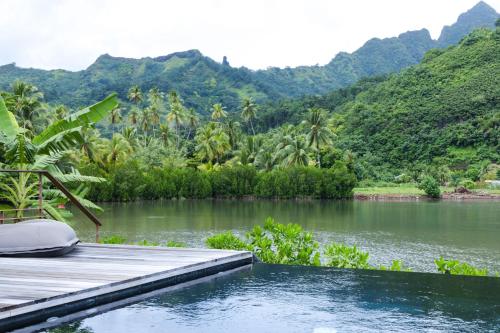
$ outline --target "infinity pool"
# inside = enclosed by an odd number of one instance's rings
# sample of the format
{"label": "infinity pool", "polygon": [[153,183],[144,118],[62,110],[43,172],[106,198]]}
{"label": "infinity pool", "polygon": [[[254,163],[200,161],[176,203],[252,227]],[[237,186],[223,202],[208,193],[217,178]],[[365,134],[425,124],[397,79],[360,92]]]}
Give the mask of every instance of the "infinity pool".
{"label": "infinity pool", "polygon": [[237,333],[241,332],[278,333],[305,332],[318,333],[353,332],[500,332],[500,278],[462,277],[423,273],[404,273],[307,267],[255,264],[252,268],[212,279],[177,291],[169,292],[53,329],[46,332],[111,333],[138,332],[226,332]]}

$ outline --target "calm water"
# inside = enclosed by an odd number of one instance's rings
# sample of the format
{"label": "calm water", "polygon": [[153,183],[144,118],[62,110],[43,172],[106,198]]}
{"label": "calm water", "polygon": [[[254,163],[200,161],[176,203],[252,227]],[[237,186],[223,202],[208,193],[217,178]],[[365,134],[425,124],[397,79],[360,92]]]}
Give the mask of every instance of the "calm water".
{"label": "calm water", "polygon": [[[284,201],[186,201],[147,202],[103,205],[105,211],[101,216],[103,223],[102,236],[119,234],[131,241],[147,240],[163,242],[169,240],[182,241],[193,247],[203,247],[206,237],[230,229],[243,236],[255,224],[262,223],[266,217],[271,216],[281,223],[297,222],[307,230],[314,231],[316,237],[322,244],[333,241],[356,245],[370,252],[370,261],[374,264],[389,264],[392,259],[401,259],[416,271],[434,271],[433,260],[441,255],[448,258],[457,258],[494,271],[500,271],[500,201],[452,202],[448,201],[432,202],[376,202],[356,201],[344,202],[324,201],[306,202]],[[94,236],[93,224],[82,219],[76,226],[77,232],[82,239],[91,241]]]}
{"label": "calm water", "polygon": [[232,332],[286,333],[301,332],[320,333],[351,332],[498,332],[500,328],[500,279],[494,278],[461,277],[430,274],[383,272],[256,264],[251,271],[239,272],[190,287],[158,296],[55,329],[49,332],[81,333],[172,332]]}

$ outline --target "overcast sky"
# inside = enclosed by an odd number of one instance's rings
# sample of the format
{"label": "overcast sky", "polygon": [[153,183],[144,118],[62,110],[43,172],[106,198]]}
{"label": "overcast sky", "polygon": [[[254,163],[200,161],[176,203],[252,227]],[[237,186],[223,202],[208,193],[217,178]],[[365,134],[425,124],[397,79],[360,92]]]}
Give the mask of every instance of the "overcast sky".
{"label": "overcast sky", "polygon": [[[433,38],[437,38],[443,25],[454,24],[459,14],[476,4],[478,0],[301,0],[135,0],[0,0],[0,64],[15,62],[18,66],[50,69],[59,68],[78,70],[86,68],[101,54],[108,53],[113,56],[134,57],[158,56],[189,49],[198,49],[204,54],[220,62],[225,54],[232,66],[245,66],[253,69],[304,65],[325,64],[339,51],[353,52],[371,37],[392,37],[402,32],[424,28],[429,29]],[[499,11],[500,0],[486,0],[487,3]]]}

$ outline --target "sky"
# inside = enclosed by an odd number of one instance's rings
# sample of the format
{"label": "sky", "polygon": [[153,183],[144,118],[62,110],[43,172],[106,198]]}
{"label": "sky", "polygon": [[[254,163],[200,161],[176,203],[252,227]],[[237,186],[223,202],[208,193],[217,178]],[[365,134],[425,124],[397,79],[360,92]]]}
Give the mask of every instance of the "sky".
{"label": "sky", "polygon": [[[92,64],[99,55],[106,53],[115,56],[136,58],[153,57],[190,49],[197,49],[220,63],[225,55],[233,67],[243,66],[253,69],[264,69],[272,66],[279,67],[324,64],[330,61],[340,51],[353,52],[372,37],[392,37],[406,31],[428,28],[433,38],[437,38],[443,26],[454,23],[459,14],[474,6],[478,0],[244,0],[14,0],[0,0],[0,7],[0,65],[15,62],[18,66],[51,69],[82,70]],[[500,0],[485,0],[489,5],[500,12]]]}

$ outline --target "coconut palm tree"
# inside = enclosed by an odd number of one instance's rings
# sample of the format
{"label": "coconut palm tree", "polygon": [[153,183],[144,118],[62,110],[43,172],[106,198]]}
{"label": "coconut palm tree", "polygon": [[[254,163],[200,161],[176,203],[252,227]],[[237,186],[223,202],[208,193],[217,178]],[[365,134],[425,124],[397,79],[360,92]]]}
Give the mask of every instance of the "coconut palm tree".
{"label": "coconut palm tree", "polygon": [[67,107],[63,105],[60,105],[56,107],[54,111],[56,120],[60,120],[63,119],[69,115],[69,111]]}
{"label": "coconut palm tree", "polygon": [[252,120],[256,118],[257,107],[256,106],[253,102],[252,98],[250,96],[249,98],[245,98],[243,101],[242,107],[242,111],[241,115],[245,122],[249,122],[251,127],[252,133],[255,137],[255,133]]}
{"label": "coconut palm tree", "polygon": [[228,136],[230,145],[232,150],[236,149],[239,140],[240,132],[240,123],[232,120],[229,120],[224,126],[224,130],[225,132]]}
{"label": "coconut palm tree", "polygon": [[332,143],[333,133],[327,125],[326,116],[326,110],[319,108],[311,108],[309,111],[309,115],[307,119],[303,121],[303,124],[308,127],[308,132],[307,139],[309,147],[314,147],[316,152],[318,166],[321,167],[320,156],[320,150],[321,146],[328,145]]}
{"label": "coconut palm tree", "polygon": [[227,117],[227,113],[222,105],[223,104],[218,103],[213,105],[212,110],[211,118],[216,121],[220,121],[220,119]]}
{"label": "coconut palm tree", "polygon": [[133,150],[131,146],[128,142],[122,135],[118,133],[114,133],[111,139],[107,142],[103,156],[103,161],[109,165],[114,165],[120,163],[124,161],[128,158],[129,154],[133,152]]}
{"label": "coconut palm tree", "polygon": [[150,110],[149,108],[145,108],[143,109],[142,109],[139,120],[140,126],[143,132],[143,136],[146,137],[148,136],[149,129],[151,125],[151,115]]}
{"label": "coconut palm tree", "polygon": [[129,144],[132,148],[134,150],[137,148],[138,144],[137,135],[137,131],[135,128],[131,127],[126,127],[122,128],[121,134]]}
{"label": "coconut palm tree", "polygon": [[155,105],[159,107],[160,107],[160,105],[163,100],[163,94],[159,89],[158,87],[154,87],[150,89],[148,93],[148,98],[150,105]]}
{"label": "coconut palm tree", "polygon": [[188,131],[186,138],[187,139],[189,139],[192,131],[196,131],[199,121],[199,118],[194,108],[189,108],[191,109],[188,109],[186,116],[187,119]]}
{"label": "coconut palm tree", "polygon": [[202,127],[198,129],[195,139],[197,144],[195,148],[196,154],[201,161],[207,161],[211,163],[215,161],[219,162],[221,157],[230,149],[229,136],[216,124],[218,123],[210,122]]}
{"label": "coconut palm tree", "polygon": [[282,149],[278,151],[281,156],[282,160],[282,165],[287,167],[294,166],[304,166],[308,165],[309,161],[308,151],[308,147],[303,136],[297,136],[293,137],[287,136],[287,143]]}
{"label": "coconut palm tree", "polygon": [[160,118],[159,107],[155,104],[154,104],[149,107],[150,111],[150,118],[153,131],[153,137],[155,137],[155,126],[158,126],[160,123]]}
{"label": "coconut palm tree", "polygon": [[179,148],[179,133],[180,127],[184,122],[186,115],[185,109],[178,95],[175,91],[169,92],[169,99],[170,111],[167,115],[167,121],[175,124],[176,143],[176,147]]}
{"label": "coconut palm tree", "polygon": [[175,140],[175,136],[172,132],[169,126],[164,124],[161,124],[159,129],[160,137],[161,141],[166,148],[170,146]]}
{"label": "coconut palm tree", "polygon": [[113,131],[114,133],[116,130],[116,125],[122,121],[122,118],[120,105],[117,105],[111,112],[109,116],[111,125],[112,125]]}
{"label": "coconut palm tree", "polygon": [[132,126],[137,127],[137,125],[139,121],[139,113],[137,108],[135,107],[133,107],[129,114],[129,121]]}
{"label": "coconut palm tree", "polygon": [[129,89],[127,96],[129,100],[137,105],[139,105],[139,103],[143,101],[143,95],[141,90],[139,86],[135,85]]}
{"label": "coconut palm tree", "polygon": [[11,94],[7,94],[5,102],[7,107],[14,115],[18,121],[21,127],[31,132],[27,134],[34,137],[35,125],[35,119],[38,118],[43,107],[42,101],[43,95],[36,86],[19,80],[17,80],[12,84]]}

